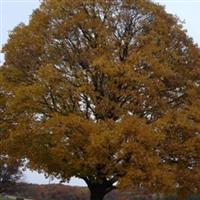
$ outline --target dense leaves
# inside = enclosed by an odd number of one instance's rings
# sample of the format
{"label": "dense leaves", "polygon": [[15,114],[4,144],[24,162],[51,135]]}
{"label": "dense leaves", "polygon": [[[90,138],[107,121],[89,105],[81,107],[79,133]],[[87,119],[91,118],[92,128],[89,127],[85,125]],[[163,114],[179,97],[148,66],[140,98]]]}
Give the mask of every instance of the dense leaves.
{"label": "dense leaves", "polygon": [[200,50],[187,35],[178,19],[166,13],[163,7],[146,0],[92,0],[86,1],[44,0],[39,9],[34,12],[28,25],[21,24],[12,31],[8,42],[3,49],[5,56],[5,62],[0,75],[1,83],[0,90],[2,121],[1,126],[2,148],[5,153],[20,158],[25,158],[29,160],[29,168],[46,171],[47,175],[52,175],[67,180],[74,176],[84,179],[91,191],[91,198],[98,199],[95,194],[102,194],[101,198],[108,192],[117,187],[124,188],[130,188],[164,192],[177,192],[181,199],[192,193],[199,193],[200,170],[199,172],[200,130],[199,123],[200,117],[199,106]]}

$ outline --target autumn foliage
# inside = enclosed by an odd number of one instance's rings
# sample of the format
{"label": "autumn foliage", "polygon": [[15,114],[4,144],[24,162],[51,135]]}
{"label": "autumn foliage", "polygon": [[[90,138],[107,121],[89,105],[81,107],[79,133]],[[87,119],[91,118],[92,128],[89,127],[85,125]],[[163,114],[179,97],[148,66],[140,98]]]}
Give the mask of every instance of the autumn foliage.
{"label": "autumn foliage", "polygon": [[187,35],[178,19],[165,11],[163,7],[147,0],[90,0],[86,1],[74,0],[44,0],[39,8],[32,15],[28,25],[21,24],[12,31],[8,42],[3,49],[5,56],[5,62],[0,71],[0,106],[1,118],[0,133],[2,153],[19,158],[25,158],[29,160],[28,167],[42,171],[49,175],[53,175],[65,181],[74,176],[85,180],[91,192],[91,199],[103,199],[104,195],[116,188],[140,190],[165,193],[177,193],[179,199],[184,199],[190,194],[199,193],[200,189],[200,123],[200,50]]}

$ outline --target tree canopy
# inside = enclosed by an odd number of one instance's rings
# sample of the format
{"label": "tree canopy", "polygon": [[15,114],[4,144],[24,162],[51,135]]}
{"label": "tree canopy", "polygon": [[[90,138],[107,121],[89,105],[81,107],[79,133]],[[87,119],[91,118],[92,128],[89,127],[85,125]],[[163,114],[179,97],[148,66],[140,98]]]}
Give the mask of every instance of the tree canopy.
{"label": "tree canopy", "polygon": [[129,188],[146,190],[152,192],[156,191],[177,193],[180,199],[186,198],[188,194],[199,193],[200,169],[200,109],[200,52],[198,46],[188,37],[179,20],[175,17],[167,13],[163,7],[148,0],[90,0],[84,1],[76,0],[72,1],[64,0],[43,0],[39,9],[35,10],[31,17],[28,25],[20,24],[10,34],[8,42],[3,49],[5,56],[5,62],[0,71],[0,123],[1,148],[5,155],[28,159],[30,168],[43,171],[48,175],[53,175],[65,181],[74,176],[85,180],[91,192],[91,199],[102,199],[105,194],[117,187],[123,189]]}

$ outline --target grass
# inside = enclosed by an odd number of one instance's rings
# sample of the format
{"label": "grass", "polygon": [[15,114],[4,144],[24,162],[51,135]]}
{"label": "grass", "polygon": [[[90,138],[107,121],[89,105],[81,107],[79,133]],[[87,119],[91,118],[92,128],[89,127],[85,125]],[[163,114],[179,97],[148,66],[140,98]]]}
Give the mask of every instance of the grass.
{"label": "grass", "polygon": [[[14,196],[12,196],[8,195],[10,196],[5,197],[7,198],[0,196],[0,200],[16,200],[16,197]],[[26,200],[25,197],[24,200]]]}
{"label": "grass", "polygon": [[14,200],[9,198],[8,198],[0,197],[0,200]]}

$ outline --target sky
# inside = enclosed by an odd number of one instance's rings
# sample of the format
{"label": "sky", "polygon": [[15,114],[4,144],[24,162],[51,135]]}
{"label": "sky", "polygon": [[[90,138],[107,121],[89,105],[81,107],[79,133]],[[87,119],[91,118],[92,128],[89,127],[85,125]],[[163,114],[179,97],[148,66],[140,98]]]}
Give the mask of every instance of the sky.
{"label": "sky", "polygon": [[[40,0],[0,0],[0,49],[5,44],[8,38],[9,33],[17,25],[22,22],[27,24],[30,16],[34,9],[38,8],[40,4]],[[188,30],[188,35],[193,38],[194,42],[200,46],[200,0],[153,0],[159,3],[165,5],[167,12],[177,15],[180,19],[180,20],[185,22],[183,27]],[[58,183],[60,180],[53,180],[45,179],[44,175],[36,172],[32,172],[28,169],[24,174],[24,179],[26,182],[33,183],[41,184]],[[81,179],[72,178],[69,184],[74,185],[85,186],[85,184]],[[3,61],[3,54],[0,54],[0,65]]]}

